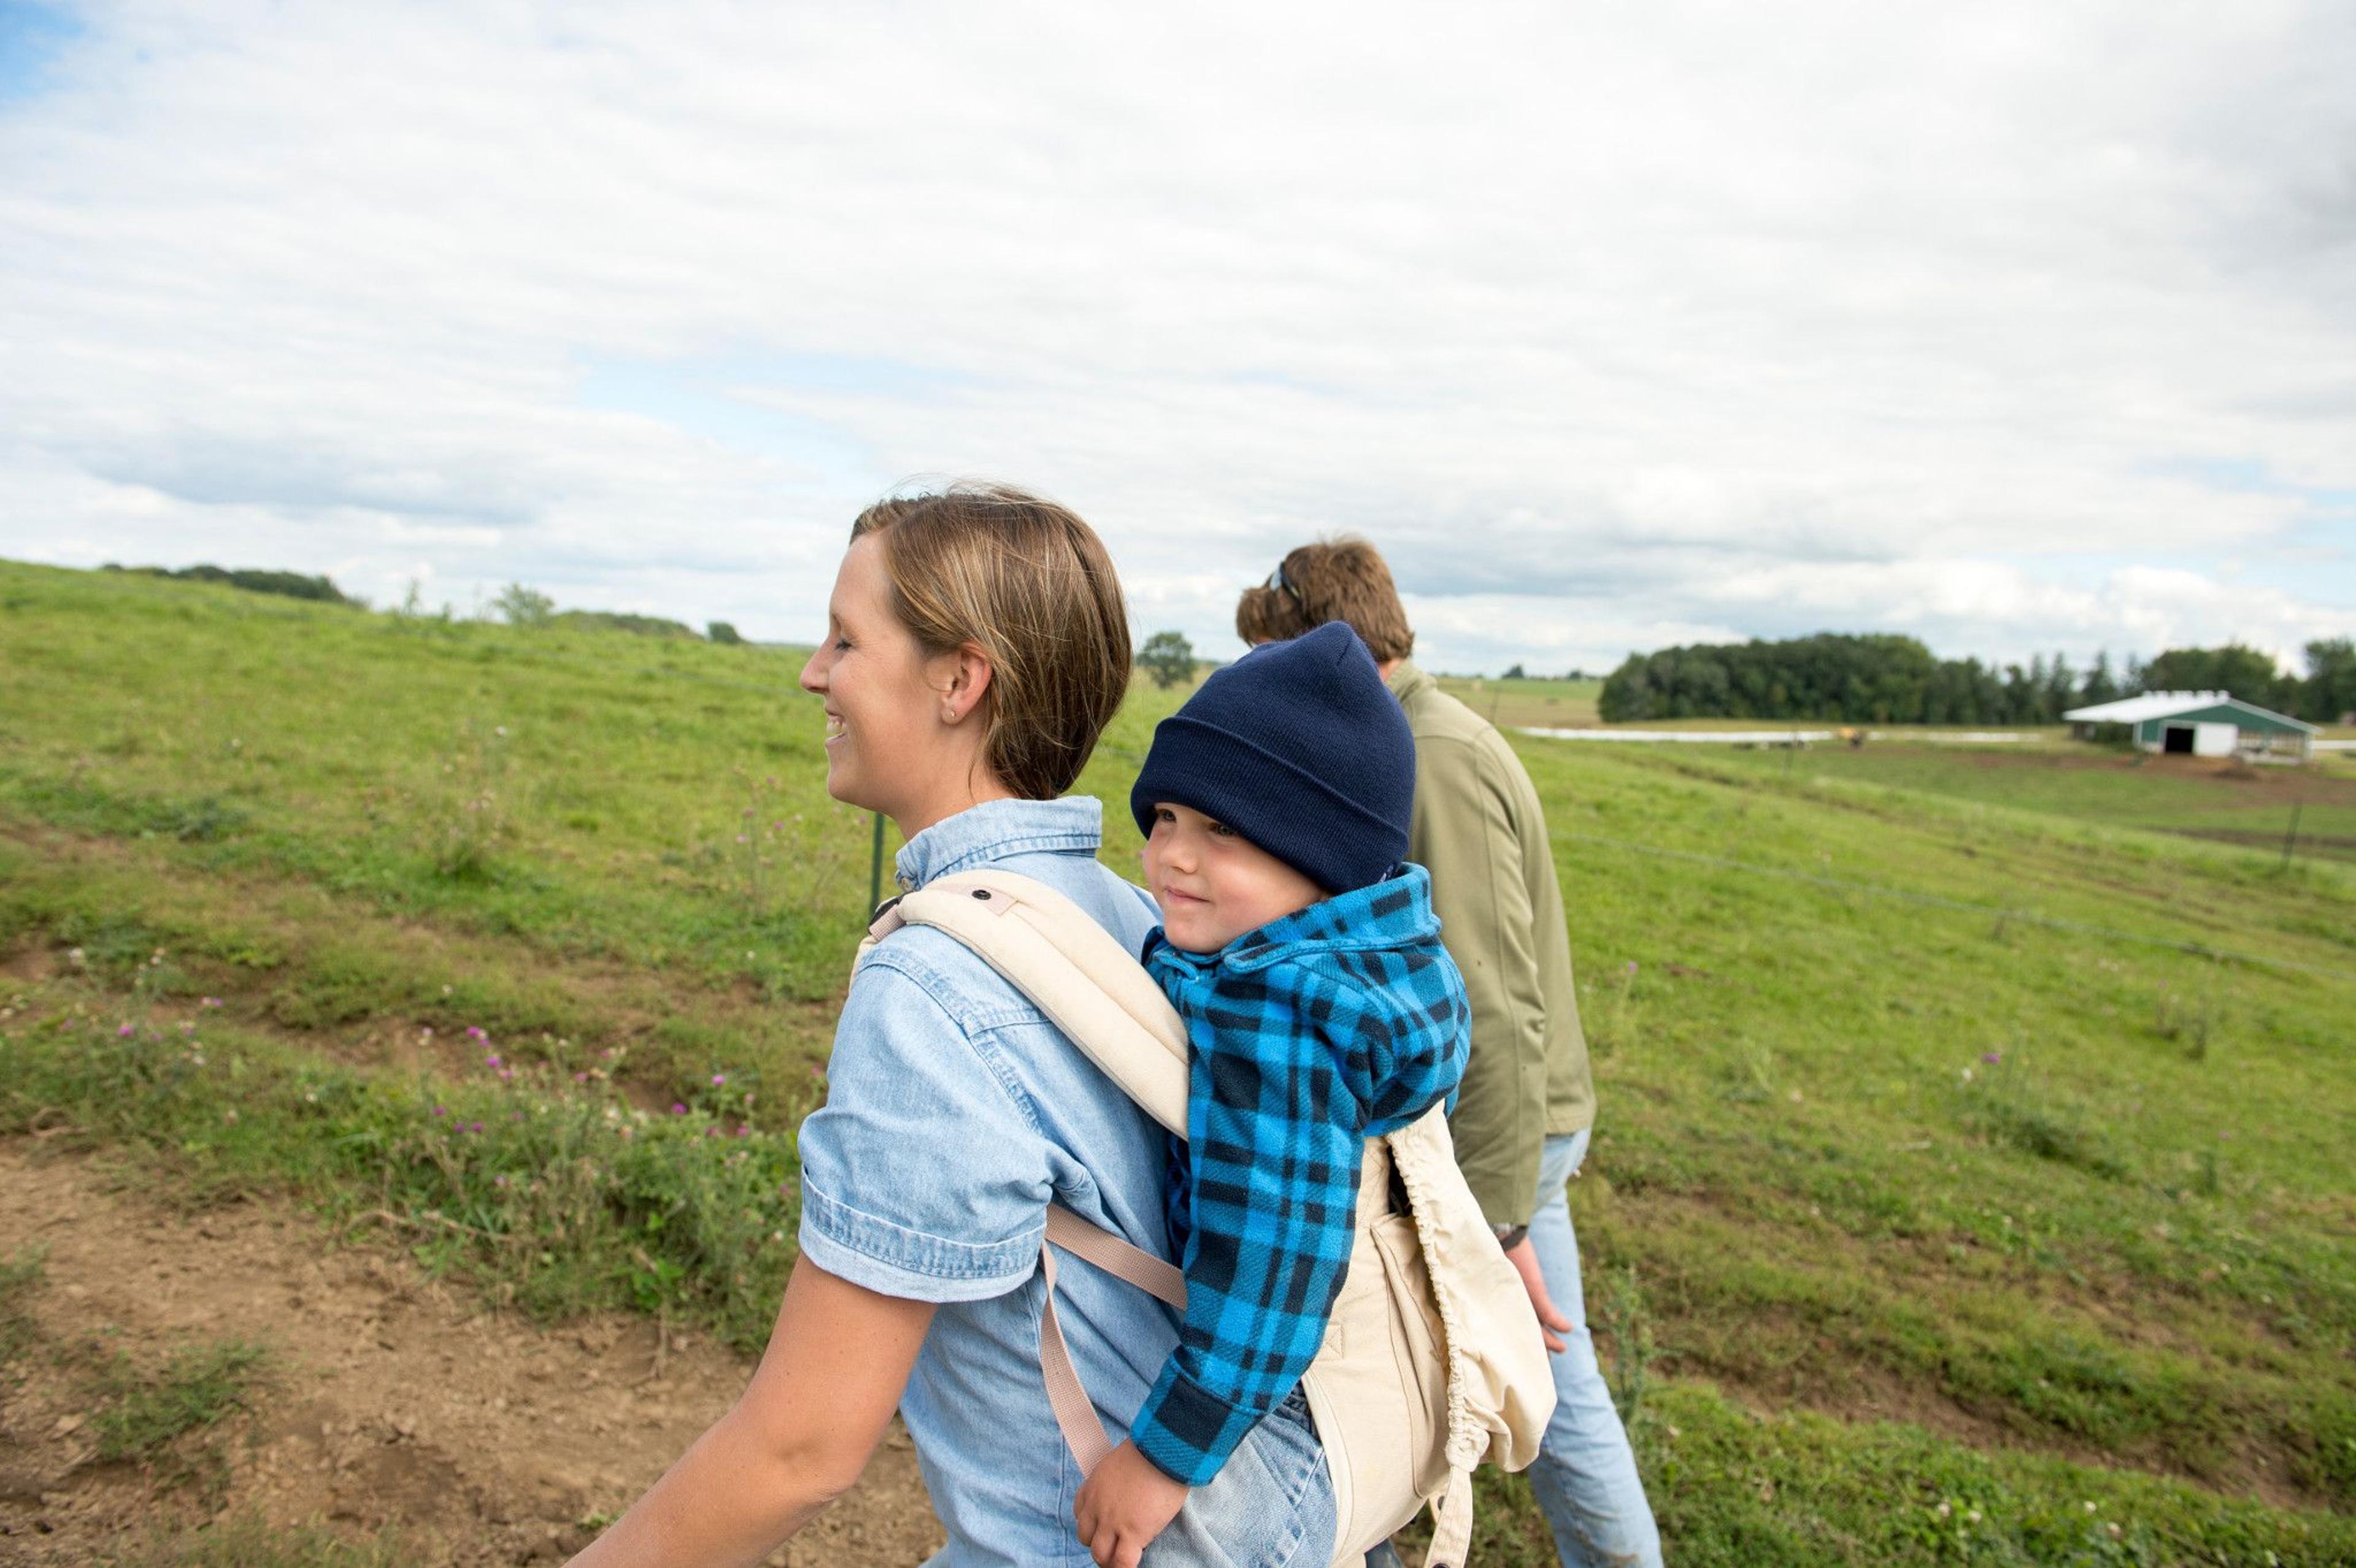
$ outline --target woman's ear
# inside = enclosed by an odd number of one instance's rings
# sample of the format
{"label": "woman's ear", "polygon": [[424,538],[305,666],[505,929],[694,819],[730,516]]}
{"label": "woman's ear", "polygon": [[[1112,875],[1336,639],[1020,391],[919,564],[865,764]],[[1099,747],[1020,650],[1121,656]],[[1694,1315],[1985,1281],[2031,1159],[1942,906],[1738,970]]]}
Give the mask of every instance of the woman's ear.
{"label": "woman's ear", "polygon": [[939,716],[943,724],[960,724],[982,701],[995,674],[989,655],[977,645],[969,644],[938,657],[935,686],[939,694]]}

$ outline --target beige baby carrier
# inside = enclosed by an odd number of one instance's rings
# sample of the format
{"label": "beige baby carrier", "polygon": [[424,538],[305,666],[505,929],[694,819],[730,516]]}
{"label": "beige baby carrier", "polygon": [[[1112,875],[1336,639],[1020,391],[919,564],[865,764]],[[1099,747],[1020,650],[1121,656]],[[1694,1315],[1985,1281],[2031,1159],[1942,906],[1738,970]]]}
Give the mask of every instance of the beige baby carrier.
{"label": "beige baby carrier", "polygon": [[[1428,1568],[1460,1568],[1471,1541],[1472,1468],[1487,1460],[1517,1470],[1534,1459],[1555,1399],[1550,1371],[1536,1314],[1456,1165],[1445,1117],[1437,1106],[1412,1125],[1366,1143],[1350,1266],[1322,1347],[1301,1384],[1328,1461],[1337,1505],[1336,1565],[1355,1563],[1430,1504],[1435,1517]],[[1030,878],[977,870],[943,878],[887,905],[871,929],[870,944],[905,923],[930,925],[960,941],[1018,987],[1150,1115],[1181,1137],[1187,1128],[1188,1048],[1183,1023],[1138,960],[1071,900]],[[1076,1376],[1055,1313],[1055,1250],[1066,1251],[1183,1310],[1182,1271],[1057,1205],[1049,1208],[1041,1264],[1048,1290],[1040,1341],[1044,1381],[1057,1421],[1084,1474],[1111,1450],[1102,1424]]]}

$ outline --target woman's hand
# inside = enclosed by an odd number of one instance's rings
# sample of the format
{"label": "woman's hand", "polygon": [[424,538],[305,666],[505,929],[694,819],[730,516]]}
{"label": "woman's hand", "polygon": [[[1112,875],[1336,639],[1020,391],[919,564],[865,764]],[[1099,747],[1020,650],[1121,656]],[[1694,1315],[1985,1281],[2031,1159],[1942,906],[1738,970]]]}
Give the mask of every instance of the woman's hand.
{"label": "woman's hand", "polygon": [[880,1295],[835,1276],[802,1259],[792,1273],[766,1350],[746,1392],[620,1520],[573,1561],[573,1568],[752,1568],[855,1481],[891,1419],[933,1317],[934,1305]]}
{"label": "woman's hand", "polygon": [[1189,1488],[1163,1473],[1126,1441],[1113,1450],[1085,1482],[1076,1499],[1075,1515],[1079,1538],[1087,1547],[1098,1568],[1136,1568],[1143,1552],[1177,1514],[1186,1499]]}
{"label": "woman's hand", "polygon": [[1544,1343],[1550,1353],[1563,1351],[1567,1342],[1560,1336],[1573,1329],[1574,1325],[1553,1303],[1540,1270],[1532,1242],[1526,1235],[1504,1253],[1519,1275],[1537,1317]]}

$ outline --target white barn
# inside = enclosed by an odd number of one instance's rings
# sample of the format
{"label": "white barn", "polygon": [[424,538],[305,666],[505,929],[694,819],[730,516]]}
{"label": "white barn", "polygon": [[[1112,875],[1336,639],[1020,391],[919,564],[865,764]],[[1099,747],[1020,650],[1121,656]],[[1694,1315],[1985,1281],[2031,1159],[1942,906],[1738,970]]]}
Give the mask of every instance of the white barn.
{"label": "white barn", "polygon": [[2137,749],[2147,752],[2219,757],[2244,753],[2308,758],[2319,727],[2233,698],[2224,691],[2193,692],[2151,692],[2116,701],[2072,709],[2062,715],[2080,739],[2091,739],[2099,726],[2129,726]]}

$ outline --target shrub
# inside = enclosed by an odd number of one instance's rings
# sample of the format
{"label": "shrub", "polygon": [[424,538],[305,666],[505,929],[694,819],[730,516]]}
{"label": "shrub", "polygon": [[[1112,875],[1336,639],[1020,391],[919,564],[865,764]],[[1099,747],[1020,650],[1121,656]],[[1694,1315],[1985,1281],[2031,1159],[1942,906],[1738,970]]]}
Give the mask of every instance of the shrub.
{"label": "shrub", "polygon": [[550,596],[519,582],[509,582],[493,601],[493,608],[512,626],[544,626],[550,622],[555,612],[554,601]]}
{"label": "shrub", "polygon": [[249,592],[333,603],[352,604],[359,603],[345,595],[326,575],[311,576],[287,571],[256,569],[226,570],[208,563],[177,570],[156,567],[124,567],[110,562],[101,570],[171,580],[212,582]]}
{"label": "shrub", "polygon": [[1173,630],[1156,632],[1147,639],[1136,656],[1136,664],[1151,677],[1157,687],[1164,689],[1193,680],[1195,665],[1194,650],[1183,634]]}

